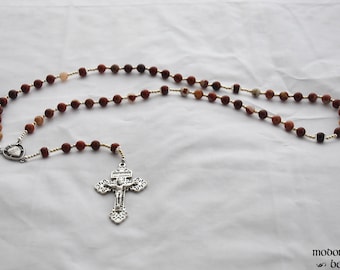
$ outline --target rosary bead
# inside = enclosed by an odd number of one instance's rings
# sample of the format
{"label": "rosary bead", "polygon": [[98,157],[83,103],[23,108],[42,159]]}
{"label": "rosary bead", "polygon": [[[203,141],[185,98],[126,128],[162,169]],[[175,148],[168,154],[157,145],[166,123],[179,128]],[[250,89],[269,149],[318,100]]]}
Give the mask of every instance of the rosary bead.
{"label": "rosary bead", "polygon": [[267,91],[266,89],[265,95],[268,100],[272,99],[273,98],[275,94],[273,90],[269,89]]}
{"label": "rosary bead", "polygon": [[1,97],[0,100],[0,104],[3,108],[4,107],[7,105],[8,101],[6,97]]}
{"label": "rosary bead", "polygon": [[338,127],[334,130],[334,134],[336,134],[338,139],[340,138],[340,127]]}
{"label": "rosary bead", "polygon": [[0,142],[2,140],[3,136],[2,132],[0,132]]}
{"label": "rosary bead", "polygon": [[66,111],[67,105],[64,103],[59,103],[57,106],[58,111],[62,113]]}
{"label": "rosary bead", "polygon": [[144,73],[146,68],[144,64],[138,64],[136,68],[139,73]]}
{"label": "rosary bead", "polygon": [[169,87],[165,85],[160,88],[162,95],[168,95],[169,89]]}
{"label": "rosary bead", "polygon": [[42,126],[44,122],[44,118],[41,116],[36,116],[34,119],[35,123],[39,126]]}
{"label": "rosary bead", "polygon": [[300,102],[303,98],[303,97],[302,93],[298,92],[294,94],[293,97],[296,102]]}
{"label": "rosary bead", "polygon": [[181,74],[175,74],[174,76],[174,80],[176,83],[180,83],[181,82],[183,78]]}
{"label": "rosary bead", "polygon": [[150,95],[150,91],[146,89],[145,89],[141,91],[141,97],[144,99],[148,99]]}
{"label": "rosary bead", "polygon": [[322,102],[325,104],[329,104],[331,100],[331,96],[327,94],[326,94],[322,96]]}
{"label": "rosary bead", "polygon": [[0,133],[2,130],[2,125],[0,123]]}
{"label": "rosary bead", "polygon": [[40,89],[42,87],[43,83],[43,81],[42,81],[38,79],[34,81],[33,84],[36,89]]}
{"label": "rosary bead", "polygon": [[234,94],[238,94],[240,89],[240,85],[239,84],[235,84],[232,86],[232,90]]}
{"label": "rosary bead", "polygon": [[221,83],[217,81],[216,81],[212,83],[212,88],[216,91],[218,91],[221,87]]}
{"label": "rosary bead", "polygon": [[280,100],[282,101],[286,101],[289,97],[289,96],[288,92],[281,92],[279,95]]}
{"label": "rosary bead", "polygon": [[157,67],[154,66],[149,68],[149,72],[151,76],[156,76],[158,71]]}
{"label": "rosary bead", "polygon": [[10,90],[8,93],[9,98],[13,99],[12,100],[16,99],[18,95],[18,91],[14,90]]}
{"label": "rosary bead", "polygon": [[50,119],[51,118],[54,116],[54,110],[52,109],[46,109],[44,114],[45,114],[46,117]]}
{"label": "rosary bead", "polygon": [[264,119],[268,117],[268,112],[265,110],[260,110],[258,113],[260,119]]}
{"label": "rosary bead", "polygon": [[47,147],[42,147],[40,150],[41,155],[43,158],[47,158],[49,155],[49,151]]}
{"label": "rosary bead", "polygon": [[129,94],[128,97],[128,99],[130,102],[134,102],[137,96],[133,94]]}
{"label": "rosary bead", "polygon": [[114,144],[111,144],[111,148],[110,146],[111,152],[115,154],[117,149],[119,146],[120,145],[116,143],[112,143]]}
{"label": "rosary bead", "polygon": [[28,134],[32,134],[33,133],[35,128],[33,124],[26,124],[25,126],[25,130],[26,130]]}
{"label": "rosary bead", "polygon": [[308,95],[308,99],[311,103],[315,103],[316,102],[318,97],[316,93],[311,93]]}
{"label": "rosary bead", "polygon": [[101,74],[103,74],[106,70],[106,66],[103,64],[99,64],[97,67],[98,72]]}
{"label": "rosary bead", "polygon": [[230,97],[225,95],[226,96],[222,96],[221,99],[221,103],[224,105],[228,105],[230,101]]}
{"label": "rosary bead", "polygon": [[208,101],[210,102],[214,102],[216,100],[217,96],[214,92],[210,92],[207,97],[208,97]]}
{"label": "rosary bead", "polygon": [[201,99],[203,96],[203,91],[201,90],[195,90],[194,93],[195,98],[197,99]]}
{"label": "rosary bead", "polygon": [[272,117],[272,121],[273,125],[277,126],[278,125],[281,123],[281,117],[278,115],[276,115]]}
{"label": "rosary bead", "polygon": [[333,108],[334,108],[338,109],[340,106],[340,100],[338,99],[337,99],[333,101],[332,104]]}
{"label": "rosary bead", "polygon": [[72,102],[71,100],[71,107],[74,109],[78,109],[81,103],[77,100],[73,100]]}
{"label": "rosary bead", "polygon": [[103,107],[107,106],[107,105],[109,101],[106,97],[102,97],[99,99],[99,103],[101,107]]}
{"label": "rosary bead", "polygon": [[191,86],[195,84],[196,82],[196,78],[194,76],[190,76],[186,79],[187,81],[187,83]]}
{"label": "rosary bead", "polygon": [[289,131],[293,130],[294,126],[294,123],[291,121],[286,121],[284,124],[285,130],[289,132]]}
{"label": "rosary bead", "polygon": [[71,146],[69,143],[64,143],[63,145],[62,143],[61,150],[65,153],[69,153],[72,147]]}
{"label": "rosary bead", "polygon": [[95,140],[96,141],[92,141],[91,144],[91,148],[95,151],[99,150],[99,149],[101,145],[99,141]]}
{"label": "rosary bead", "polygon": [[296,129],[296,133],[298,137],[303,137],[306,133],[305,129],[302,127],[300,127]]}
{"label": "rosary bead", "polygon": [[86,146],[85,142],[83,141],[77,141],[75,147],[76,145],[77,150],[80,151],[84,150]]}
{"label": "rosary bead", "polygon": [[52,84],[55,82],[56,77],[53,75],[47,75],[46,79],[47,83],[51,85]]}
{"label": "rosary bead", "polygon": [[59,74],[59,77],[62,82],[65,82],[68,78],[69,75],[67,74],[69,73],[63,72]]}
{"label": "rosary bead", "polygon": [[317,133],[317,142],[319,143],[323,143],[325,138],[325,134],[321,132]]}
{"label": "rosary bead", "polygon": [[3,108],[4,107],[0,106],[0,116],[3,112]]}
{"label": "rosary bead", "polygon": [[235,100],[234,103],[234,107],[236,110],[240,110],[242,108],[243,102],[240,100]]}
{"label": "rosary bead", "polygon": [[128,64],[127,63],[124,67],[124,71],[127,73],[131,73],[132,69],[133,69],[132,65]]}
{"label": "rosary bead", "polygon": [[186,88],[183,88],[179,91],[181,92],[181,96],[184,97],[188,96],[189,92],[190,91]]}
{"label": "rosary bead", "polygon": [[79,68],[78,72],[80,77],[86,77],[87,73],[87,72],[86,68],[82,67],[80,68]]}
{"label": "rosary bead", "polygon": [[170,75],[170,74],[169,70],[163,70],[162,72],[161,70],[161,75],[163,79],[168,79]]}
{"label": "rosary bead", "polygon": [[253,97],[257,97],[260,96],[261,92],[259,89],[255,88],[256,89],[252,89],[252,93]]}
{"label": "rosary bead", "polygon": [[120,68],[118,65],[115,64],[110,67],[110,68],[113,74],[114,72],[114,74],[118,73],[118,72]]}
{"label": "rosary bead", "polygon": [[253,114],[255,111],[254,107],[250,106],[247,106],[246,109],[246,113],[249,115]]}
{"label": "rosary bead", "polygon": [[86,108],[90,109],[94,106],[94,102],[95,103],[93,99],[87,99],[86,98],[85,103]]}
{"label": "rosary bead", "polygon": [[29,93],[30,89],[30,85],[26,84],[22,84],[21,87],[22,92],[25,94]]}
{"label": "rosary bead", "polygon": [[122,97],[119,95],[115,95],[114,94],[113,101],[115,104],[120,104],[122,100]]}
{"label": "rosary bead", "polygon": [[207,88],[209,84],[208,80],[201,80],[200,82],[200,86],[204,89],[206,89]]}

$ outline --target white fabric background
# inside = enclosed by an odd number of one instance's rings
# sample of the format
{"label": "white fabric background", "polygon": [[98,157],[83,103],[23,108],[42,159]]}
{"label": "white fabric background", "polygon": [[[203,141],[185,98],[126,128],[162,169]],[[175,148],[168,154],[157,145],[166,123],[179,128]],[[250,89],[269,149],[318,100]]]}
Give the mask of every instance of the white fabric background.
{"label": "white fabric background", "polygon": [[[313,269],[321,262],[340,261],[338,257],[312,257],[312,249],[340,249],[339,216],[339,144],[337,140],[320,145],[287,133],[283,129],[236,111],[232,107],[171,95],[119,106],[109,106],[105,109],[81,110],[57,117],[23,141],[28,152],[32,153],[44,146],[52,148],[67,142],[99,140],[106,143],[119,142],[125,151],[129,168],[149,182],[148,189],[138,194],[128,193],[126,199],[129,218],[117,227],[108,218],[114,199],[113,194],[100,195],[93,190],[95,182],[108,177],[120,161],[104,151],[55,155],[47,160],[38,159],[24,164],[1,160],[0,199],[0,269],[83,269]],[[38,1],[2,0],[0,6],[0,44],[1,96],[25,83],[44,78],[48,74],[74,71],[82,66],[90,68],[101,64],[137,65],[141,63],[199,79],[218,80],[227,86],[237,82],[245,87],[294,92],[328,94],[340,98],[339,3],[335,1],[226,1],[222,0],[178,1],[135,0],[123,1]],[[169,81],[135,74],[113,76],[108,70],[104,76],[94,74],[85,79],[73,78],[63,84],[59,83],[17,99],[5,108],[2,121],[4,137],[1,146],[14,142],[26,123],[57,103],[118,94],[137,93],[144,88],[157,89],[164,84],[175,86]],[[322,131],[332,133],[339,120],[336,111],[320,105],[267,102],[262,98],[254,99],[243,94],[238,97],[246,103],[265,108],[305,127],[311,133]]]}

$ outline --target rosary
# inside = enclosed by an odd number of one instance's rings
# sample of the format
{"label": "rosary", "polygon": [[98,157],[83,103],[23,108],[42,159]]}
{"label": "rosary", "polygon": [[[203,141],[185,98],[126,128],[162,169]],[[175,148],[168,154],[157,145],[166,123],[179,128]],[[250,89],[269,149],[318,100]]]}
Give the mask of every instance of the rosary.
{"label": "rosary", "polygon": [[[327,135],[321,131],[315,134],[307,134],[304,127],[295,127],[294,122],[289,120],[284,120],[278,115],[272,115],[266,110],[243,104],[241,99],[232,100],[228,95],[220,95],[221,90],[230,91],[235,94],[242,92],[249,94],[256,98],[263,96],[268,100],[279,98],[283,103],[292,98],[296,103],[306,100],[311,103],[321,101],[325,106],[335,110],[340,117],[340,99],[333,99],[329,94],[319,95],[313,92],[306,96],[299,92],[292,95],[285,91],[276,94],[273,90],[246,89],[237,84],[230,86],[224,86],[218,81],[210,82],[206,80],[198,80],[193,76],[183,77],[180,73],[172,74],[167,70],[159,70],[154,66],[150,67],[140,64],[134,67],[128,64],[122,67],[116,65],[108,66],[101,64],[95,68],[87,69],[83,67],[74,72],[69,73],[63,72],[58,75],[47,75],[44,80],[37,79],[31,84],[22,84],[19,90],[10,90],[6,96],[0,98],[0,142],[3,137],[1,120],[5,108],[8,104],[12,104],[19,96],[28,94],[32,88],[41,89],[45,84],[52,85],[58,80],[65,82],[69,77],[77,75],[84,78],[91,72],[97,72],[102,74],[109,70],[114,74],[121,72],[129,73],[136,71],[141,74],[147,73],[152,77],[159,75],[165,80],[171,79],[177,84],[187,83],[187,87],[171,88],[166,85],[161,86],[158,90],[143,89],[140,93],[123,96],[117,94],[110,98],[104,97],[94,100],[89,98],[84,101],[73,100],[69,103],[60,103],[54,108],[47,108],[42,115],[36,116],[32,122],[25,125],[24,130],[18,138],[17,142],[0,149],[0,153],[4,158],[14,161],[25,162],[38,157],[45,159],[55,152],[69,153],[73,148],[80,152],[87,148],[97,151],[101,148],[107,149],[115,155],[119,155],[121,160],[116,170],[112,171],[109,180],[105,179],[98,182],[94,187],[98,193],[103,194],[113,192],[115,196],[115,204],[108,217],[116,224],[123,222],[128,217],[125,205],[125,195],[127,191],[139,192],[146,188],[148,182],[142,178],[133,178],[133,172],[127,168],[124,154],[121,147],[118,143],[105,144],[95,140],[89,143],[78,141],[72,144],[64,142],[61,146],[51,149],[43,146],[38,152],[27,155],[22,144],[25,137],[34,133],[35,129],[40,128],[57,114],[63,114],[67,109],[76,110],[81,106],[85,106],[89,110],[95,106],[106,107],[110,102],[117,105],[126,102],[132,103],[139,98],[146,100],[153,95],[161,95],[165,96],[171,93],[177,93],[184,97],[191,95],[198,100],[205,98],[209,103],[219,102],[224,106],[230,106],[239,111],[243,111],[249,115],[256,115],[265,122],[270,122],[276,126],[282,126],[286,132],[295,133],[297,137],[306,138],[321,144],[329,140],[340,138],[340,122],[331,135]],[[198,85],[197,90],[189,90]],[[207,91],[209,87],[213,91]]]}

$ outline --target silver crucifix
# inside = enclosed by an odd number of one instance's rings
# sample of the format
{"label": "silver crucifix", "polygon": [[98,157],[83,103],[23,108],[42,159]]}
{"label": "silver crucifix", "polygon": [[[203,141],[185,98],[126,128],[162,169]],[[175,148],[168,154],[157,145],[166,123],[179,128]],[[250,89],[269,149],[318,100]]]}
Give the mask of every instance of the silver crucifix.
{"label": "silver crucifix", "polygon": [[95,190],[101,194],[105,194],[109,192],[114,192],[115,198],[115,202],[114,207],[109,215],[110,219],[115,223],[118,224],[124,221],[127,217],[127,212],[125,208],[124,202],[126,190],[127,191],[141,192],[147,186],[147,182],[141,178],[132,178],[132,171],[126,168],[125,162],[121,162],[117,170],[111,172],[111,179],[109,180],[104,179],[104,180],[98,182],[95,186]]}

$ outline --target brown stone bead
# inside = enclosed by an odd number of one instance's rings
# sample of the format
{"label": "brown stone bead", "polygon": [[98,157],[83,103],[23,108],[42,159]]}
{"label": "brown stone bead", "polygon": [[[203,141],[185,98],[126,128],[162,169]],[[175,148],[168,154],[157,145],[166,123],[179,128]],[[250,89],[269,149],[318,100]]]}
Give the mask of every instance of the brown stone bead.
{"label": "brown stone bead", "polygon": [[10,90],[8,93],[9,98],[13,100],[17,98],[18,94],[18,91],[14,90]]}
{"label": "brown stone bead", "polygon": [[129,94],[127,97],[130,102],[134,102],[137,96],[133,94]]}
{"label": "brown stone bead", "polygon": [[29,93],[30,89],[30,85],[26,84],[22,84],[21,87],[22,92],[25,94]]}
{"label": "brown stone bead", "polygon": [[0,142],[3,138],[3,135],[1,131],[0,134]]}
{"label": "brown stone bead", "polygon": [[100,106],[103,107],[107,106],[107,105],[109,101],[106,97],[101,97],[98,102],[99,102]]}
{"label": "brown stone bead", "polygon": [[1,97],[0,100],[0,104],[3,108],[4,107],[8,104],[8,101],[6,97]]}
{"label": "brown stone bead", "polygon": [[275,115],[272,117],[272,121],[273,125],[279,125],[281,122],[281,117],[279,115]]}
{"label": "brown stone bead", "polygon": [[0,125],[0,131],[2,131],[2,127],[3,128],[1,124]]}
{"label": "brown stone bead", "polygon": [[194,85],[196,82],[196,78],[194,76],[190,76],[186,79],[188,84],[190,85]]}
{"label": "brown stone bead", "polygon": [[161,75],[163,79],[168,79],[170,75],[170,74],[169,70],[163,70],[162,72],[161,70]]}
{"label": "brown stone bead", "polygon": [[101,145],[99,141],[95,140],[91,142],[91,148],[95,151],[99,150]]}
{"label": "brown stone bead", "polygon": [[183,77],[181,74],[175,74],[174,76],[174,80],[176,83],[180,83],[182,81]]}
{"label": "brown stone bead", "polygon": [[246,106],[246,113],[249,115],[253,114],[255,111],[254,107],[250,106]]}
{"label": "brown stone bead", "polygon": [[114,103],[116,104],[120,104],[123,98],[119,95],[114,95],[113,100]]}
{"label": "brown stone bead", "polygon": [[118,65],[115,64],[111,66],[110,69],[112,72],[113,73],[115,74],[119,72],[120,68]]}
{"label": "brown stone bead", "polygon": [[328,94],[326,94],[322,96],[322,102],[325,104],[329,104],[331,100],[331,96]]}
{"label": "brown stone bead", "polygon": [[103,74],[106,70],[106,66],[103,64],[99,64],[97,67],[98,72],[101,74]]}
{"label": "brown stone bead", "polygon": [[216,91],[218,91],[221,87],[221,83],[217,81],[216,81],[212,83],[212,88]]}
{"label": "brown stone bead", "polygon": [[3,108],[4,107],[0,106],[0,116],[3,112]]}
{"label": "brown stone bead", "polygon": [[238,94],[240,90],[241,86],[240,88],[240,84],[235,84],[232,86],[232,90],[234,94]]}
{"label": "brown stone bead", "polygon": [[289,96],[288,92],[281,92],[279,95],[280,100],[282,101],[286,101],[289,97]]}
{"label": "brown stone bead", "polygon": [[138,64],[136,68],[139,73],[144,73],[146,69],[145,65],[143,64]]}
{"label": "brown stone bead", "polygon": [[203,91],[199,89],[200,90],[195,90],[194,93],[195,98],[197,99],[201,99],[203,96]]}
{"label": "brown stone bead", "polygon": [[40,150],[41,155],[43,158],[47,158],[49,155],[49,151],[47,147],[42,147]]}
{"label": "brown stone bead", "polygon": [[34,124],[26,124],[25,126],[25,130],[26,130],[28,134],[32,134],[33,133],[35,128]]}
{"label": "brown stone bead", "polygon": [[222,96],[221,99],[221,103],[224,105],[228,105],[230,101],[230,97],[225,95],[226,96]]}
{"label": "brown stone bead", "polygon": [[46,109],[44,113],[44,115],[48,118],[52,118],[54,115],[54,110],[52,109]]}
{"label": "brown stone bead", "polygon": [[141,91],[141,97],[144,99],[148,99],[150,95],[150,91],[146,89],[145,89]]}
{"label": "brown stone bead", "polygon": [[163,87],[162,85],[160,89],[162,94],[163,95],[168,95],[169,91],[169,87],[165,85]]}
{"label": "brown stone bead", "polygon": [[74,109],[78,109],[81,104],[80,101],[76,100],[72,100],[74,101],[71,101],[71,107]]}
{"label": "brown stone bead", "polygon": [[43,83],[43,81],[42,81],[38,79],[34,81],[33,84],[36,89],[40,89],[42,87]]}
{"label": "brown stone bead", "polygon": [[151,76],[156,76],[158,71],[157,67],[153,66],[149,68],[149,72]]}
{"label": "brown stone bead", "polygon": [[303,137],[306,133],[305,129],[302,127],[300,127],[296,129],[296,133],[298,137]]}
{"label": "brown stone bead", "polygon": [[119,144],[117,143],[113,143],[112,145],[111,143],[111,148],[110,148],[112,153],[116,154],[116,151],[119,146]]}
{"label": "brown stone bead", "polygon": [[80,68],[79,68],[78,72],[80,77],[86,77],[87,73],[87,72],[86,68],[82,67]]}
{"label": "brown stone bead", "polygon": [[265,110],[260,110],[258,113],[260,119],[262,119],[262,120],[268,117],[268,112]]}
{"label": "brown stone bead", "polygon": [[340,138],[340,127],[338,127],[334,130],[334,134],[336,134],[338,139]]}
{"label": "brown stone bead", "polygon": [[316,93],[311,93],[308,95],[308,99],[311,103],[315,103],[317,101],[318,97]]}
{"label": "brown stone bead", "polygon": [[61,148],[64,153],[69,153],[72,147],[71,146],[69,143],[66,143],[62,144]]}
{"label": "brown stone bead", "polygon": [[272,99],[273,98],[275,94],[273,90],[269,89],[267,91],[266,89],[265,95],[268,100]]}
{"label": "brown stone bead", "polygon": [[289,131],[293,130],[294,126],[294,123],[291,121],[286,121],[284,124],[285,130],[289,132]]}
{"label": "brown stone bead", "polygon": [[209,84],[208,80],[202,80],[199,82],[201,87],[203,88],[201,89],[206,89],[207,88]]}
{"label": "brown stone bead", "polygon": [[41,116],[36,116],[34,119],[34,120],[37,125],[38,126],[42,126],[44,122],[44,118]]}
{"label": "brown stone bead", "polygon": [[47,83],[51,85],[52,84],[55,82],[56,77],[53,75],[47,75],[46,79]]}
{"label": "brown stone bead", "polygon": [[77,141],[75,147],[76,145],[77,150],[81,151],[85,149],[86,145],[84,141]]}
{"label": "brown stone bead", "polygon": [[338,99],[337,99],[333,101],[332,104],[333,108],[334,108],[338,109],[340,106],[340,100]]}
{"label": "brown stone bead", "polygon": [[293,97],[296,102],[300,102],[303,98],[303,94],[299,92],[298,92],[294,94]]}
{"label": "brown stone bead", "polygon": [[57,106],[58,111],[62,113],[66,111],[67,107],[68,106],[64,103],[59,103]]}
{"label": "brown stone bead", "polygon": [[240,110],[242,108],[243,102],[240,100],[235,100],[233,106],[234,104],[234,108],[237,110]]}
{"label": "brown stone bead", "polygon": [[209,102],[214,102],[216,100],[217,96],[214,92],[210,92],[210,94],[209,92],[207,97]]}
{"label": "brown stone bead", "polygon": [[127,73],[131,73],[131,72],[133,69],[132,65],[128,64],[127,63],[124,67],[124,71]]}
{"label": "brown stone bead", "polygon": [[94,100],[89,98],[90,99],[87,99],[85,100],[85,104],[86,108],[91,109],[94,105],[95,104]]}

